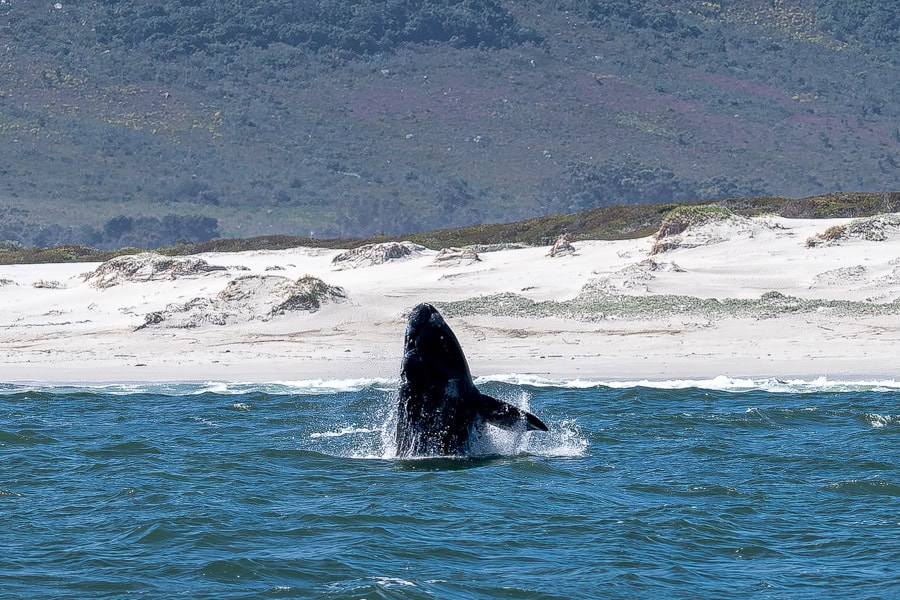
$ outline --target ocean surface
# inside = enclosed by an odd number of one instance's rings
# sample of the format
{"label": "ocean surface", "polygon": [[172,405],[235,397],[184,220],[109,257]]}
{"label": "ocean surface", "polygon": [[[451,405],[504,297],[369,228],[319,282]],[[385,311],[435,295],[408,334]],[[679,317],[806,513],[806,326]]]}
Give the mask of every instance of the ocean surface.
{"label": "ocean surface", "polygon": [[478,380],[482,391],[530,409],[550,426],[550,433],[489,431],[475,458],[392,459],[391,423],[396,381],[297,382],[242,384],[58,386],[0,385],[0,598],[521,598],[900,598],[900,382],[762,381],[558,382],[501,375]]}

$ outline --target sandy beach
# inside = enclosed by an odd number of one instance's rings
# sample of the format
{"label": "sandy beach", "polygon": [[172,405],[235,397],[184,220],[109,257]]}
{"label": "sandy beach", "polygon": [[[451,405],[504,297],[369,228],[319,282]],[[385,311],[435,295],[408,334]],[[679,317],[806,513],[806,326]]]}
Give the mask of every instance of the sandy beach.
{"label": "sandy beach", "polygon": [[357,252],[303,248],[278,251],[209,254],[171,258],[145,254],[99,263],[0,266],[0,382],[280,381],[397,378],[407,311],[419,301],[436,304],[458,336],[475,376],[514,373],[551,379],[622,380],[706,379],[718,376],[762,378],[894,379],[900,365],[900,214],[868,219],[794,220],[777,217],[730,217],[666,236],[619,241],[578,241],[550,257],[550,247],[480,248],[444,254],[410,244]]}

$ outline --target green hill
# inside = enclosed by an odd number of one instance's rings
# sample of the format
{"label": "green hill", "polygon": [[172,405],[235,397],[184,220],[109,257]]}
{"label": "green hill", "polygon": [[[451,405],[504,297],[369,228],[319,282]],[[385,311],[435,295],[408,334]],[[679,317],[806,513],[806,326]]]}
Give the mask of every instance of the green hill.
{"label": "green hill", "polygon": [[273,235],[320,237],[391,235],[481,223],[496,223],[612,205],[768,195],[803,197],[841,190],[897,190],[900,135],[898,13],[873,0],[679,1],[497,0],[432,1],[226,0],[104,0],[58,3],[4,2],[0,8],[0,238],[26,245],[85,244],[103,248],[161,246],[184,240]]}

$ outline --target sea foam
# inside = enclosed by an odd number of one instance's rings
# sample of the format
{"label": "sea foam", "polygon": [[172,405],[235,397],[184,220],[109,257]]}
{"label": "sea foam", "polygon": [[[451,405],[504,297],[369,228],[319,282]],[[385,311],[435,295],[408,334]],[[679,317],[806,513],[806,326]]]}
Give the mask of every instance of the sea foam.
{"label": "sea foam", "polygon": [[[548,378],[530,374],[511,373],[481,376],[475,379],[476,384],[495,383],[540,388],[579,389],[601,388],[620,389],[641,388],[678,390],[691,388],[733,392],[762,391],[775,393],[866,392],[890,392],[900,390],[900,382],[896,379],[831,379],[824,376],[811,379],[793,378],[741,378],[724,375],[703,379],[643,379],[637,380]],[[0,383],[0,396],[28,392],[69,393],[101,393],[114,395],[151,394],[172,396],[210,394],[236,395],[249,393],[321,395],[368,390],[380,392],[393,392],[399,388],[399,378],[355,378],[351,379],[319,379],[252,382],[205,381],[201,382],[168,382],[48,383],[44,382]]]}

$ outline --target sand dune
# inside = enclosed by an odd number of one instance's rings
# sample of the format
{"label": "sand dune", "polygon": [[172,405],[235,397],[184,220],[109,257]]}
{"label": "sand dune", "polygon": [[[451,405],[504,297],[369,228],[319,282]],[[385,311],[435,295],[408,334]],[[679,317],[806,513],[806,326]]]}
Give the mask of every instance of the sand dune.
{"label": "sand dune", "polygon": [[[437,303],[460,338],[474,374],[525,373],[553,378],[616,379],[700,378],[720,375],[763,377],[895,378],[900,367],[900,215],[886,215],[868,220],[792,220],[774,217],[720,219],[657,238],[617,241],[574,241],[571,249],[550,256],[549,247],[498,249],[488,247],[441,253],[414,246],[352,253],[319,249],[213,254],[176,260],[146,255],[113,263],[0,266],[0,381],[89,381],[206,380],[261,381],[397,377],[407,310],[420,301]],[[333,295],[314,307],[304,304],[311,291],[303,282],[317,281]]]}

